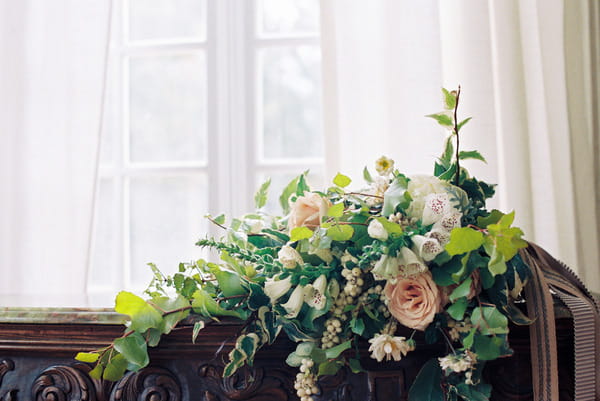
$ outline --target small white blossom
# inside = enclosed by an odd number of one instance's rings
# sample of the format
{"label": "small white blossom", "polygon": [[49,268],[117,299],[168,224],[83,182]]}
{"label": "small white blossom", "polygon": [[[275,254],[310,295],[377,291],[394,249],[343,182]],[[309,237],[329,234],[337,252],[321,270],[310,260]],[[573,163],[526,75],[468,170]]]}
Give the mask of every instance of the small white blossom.
{"label": "small white blossom", "polygon": [[302,264],[303,260],[300,254],[292,247],[288,245],[285,245],[279,250],[278,255],[278,259],[286,269],[291,269],[295,268],[298,263]]}
{"label": "small white blossom", "polygon": [[376,170],[379,174],[383,176],[388,175],[391,173],[394,167],[394,160],[390,159],[385,156],[381,156],[380,158],[376,160]]}
{"label": "small white blossom", "polygon": [[393,336],[389,334],[377,334],[368,341],[372,344],[369,349],[371,353],[371,358],[375,359],[379,362],[383,361],[384,357],[387,362],[392,358],[396,361],[401,361],[402,356],[406,356],[410,349],[405,337]]}
{"label": "small white blossom", "polygon": [[373,219],[369,224],[367,231],[369,235],[371,238],[378,239],[384,241],[388,239],[388,232],[380,221],[376,219]]}
{"label": "small white blossom", "polygon": [[453,372],[458,373],[463,372],[469,370],[473,368],[477,361],[476,354],[475,354],[468,350],[466,350],[462,353],[458,354],[451,354],[446,356],[442,358],[438,358],[440,366],[444,370]]}

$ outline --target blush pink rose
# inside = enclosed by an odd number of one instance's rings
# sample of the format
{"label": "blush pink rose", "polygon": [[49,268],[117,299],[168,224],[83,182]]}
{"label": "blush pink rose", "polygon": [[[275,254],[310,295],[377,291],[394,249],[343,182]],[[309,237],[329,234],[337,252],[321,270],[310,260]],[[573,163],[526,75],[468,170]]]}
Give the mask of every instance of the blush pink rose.
{"label": "blush pink rose", "polygon": [[331,203],[316,193],[306,193],[305,195],[299,196],[291,206],[290,215],[288,221],[288,228],[291,230],[296,227],[305,226],[311,229],[314,229],[320,226],[322,217],[326,215]]}
{"label": "blush pink rose", "polygon": [[389,300],[388,308],[391,314],[403,325],[410,328],[423,331],[433,320],[436,313],[440,312],[442,308],[441,301],[441,294],[429,271],[410,277],[398,276],[395,285],[388,281],[384,290],[386,295]]}

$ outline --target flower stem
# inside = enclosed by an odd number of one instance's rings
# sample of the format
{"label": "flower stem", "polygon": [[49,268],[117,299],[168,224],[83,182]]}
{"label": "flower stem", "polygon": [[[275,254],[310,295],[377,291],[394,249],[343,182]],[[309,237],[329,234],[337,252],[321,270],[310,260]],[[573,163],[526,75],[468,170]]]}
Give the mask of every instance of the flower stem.
{"label": "flower stem", "polygon": [[455,107],[454,108],[454,131],[456,138],[456,164],[455,185],[459,187],[460,175],[459,148],[460,144],[458,124],[457,111],[459,103],[460,93],[461,88],[459,84],[457,91]]}

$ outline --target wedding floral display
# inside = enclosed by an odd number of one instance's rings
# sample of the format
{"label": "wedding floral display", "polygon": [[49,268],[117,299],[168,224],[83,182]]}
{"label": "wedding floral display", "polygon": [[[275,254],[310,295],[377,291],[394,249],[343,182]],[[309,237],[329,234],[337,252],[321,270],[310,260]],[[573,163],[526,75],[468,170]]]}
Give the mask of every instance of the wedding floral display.
{"label": "wedding floral display", "polygon": [[[258,350],[284,335],[298,344],[285,362],[298,370],[294,388],[301,401],[320,401],[319,376],[334,374],[340,369],[362,372],[361,359],[370,358],[381,363],[400,360],[420,348],[413,334],[423,331],[423,342],[444,344],[448,352],[425,363],[408,393],[411,401],[489,400],[492,390],[481,375],[486,362],[512,354],[509,344],[509,320],[517,324],[530,323],[515,303],[530,274],[517,251],[527,246],[520,229],[512,226],[515,214],[485,209],[485,201],[494,194],[494,187],[471,176],[460,163],[467,158],[485,161],[480,152],[460,150],[460,132],[469,119],[457,120],[460,88],[456,91],[443,90],[444,111],[431,115],[447,132],[443,153],[435,163],[433,175],[406,175],[395,169],[393,160],[383,156],[376,161],[374,171],[364,168],[362,187],[339,172],[328,189],[310,189],[305,172],[290,182],[279,198],[283,213],[279,217],[265,212],[270,181],[262,185],[255,196],[257,212],[229,221],[223,216],[207,217],[224,230],[222,239],[201,239],[196,245],[216,250],[221,256],[218,262],[199,261],[180,265],[178,273],[166,277],[153,265],[155,276],[147,291],[148,300],[126,291],[117,294],[115,310],[129,316],[125,333],[106,348],[77,354],[77,359],[96,364],[90,375],[116,381],[128,370],[138,370],[149,364],[147,348],[158,345],[161,337],[192,313],[207,318],[194,324],[193,341],[208,321],[229,317],[245,321],[223,371],[226,377],[253,360]],[[411,329],[412,336],[398,336],[400,326]],[[359,343],[367,346],[369,355],[360,355]]]}

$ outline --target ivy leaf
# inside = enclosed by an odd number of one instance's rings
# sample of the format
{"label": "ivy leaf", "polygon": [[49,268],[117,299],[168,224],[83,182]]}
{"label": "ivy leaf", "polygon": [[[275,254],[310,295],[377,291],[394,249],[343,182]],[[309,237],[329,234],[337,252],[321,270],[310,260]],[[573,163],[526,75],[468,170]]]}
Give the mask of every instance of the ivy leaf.
{"label": "ivy leaf", "polygon": [[292,367],[298,367],[302,365],[302,360],[306,358],[306,356],[302,356],[296,353],[297,352],[291,352],[286,359],[286,364]]}
{"label": "ivy leaf", "polygon": [[99,353],[91,352],[90,353],[86,352],[80,352],[76,355],[75,359],[79,361],[89,363],[93,363],[97,361],[100,355]]}
{"label": "ivy leaf", "polygon": [[205,328],[205,324],[206,325],[204,321],[199,321],[194,324],[192,336],[192,343],[196,343],[195,342],[201,330]]}
{"label": "ivy leaf", "polygon": [[241,278],[239,274],[223,269],[217,265],[212,265],[210,271],[214,275],[217,280],[220,289],[225,297],[228,297],[246,294],[247,292],[243,287],[241,283]]}
{"label": "ivy leaf", "polygon": [[458,298],[449,308],[448,306],[447,312],[454,320],[461,321],[463,320],[465,311],[466,311],[468,305],[468,301],[466,297]]}
{"label": "ivy leaf", "polygon": [[283,190],[280,196],[279,201],[284,214],[289,213],[290,207],[289,201],[291,196],[296,193],[299,177],[295,177],[295,178],[291,180],[288,184]]}
{"label": "ivy leaf", "polygon": [[339,370],[342,366],[342,363],[339,361],[329,361],[319,364],[318,372],[317,376],[326,375],[335,375]]}
{"label": "ivy leaf", "polygon": [[[190,312],[189,308],[190,304],[186,298],[180,295],[175,298],[163,297],[152,298],[152,302],[162,310],[167,312],[172,311],[179,310],[178,312],[170,313],[165,315],[159,329],[162,333],[167,334],[182,320],[188,316]],[[189,309],[183,309],[187,307]]]}
{"label": "ivy leaf", "polygon": [[129,328],[132,330],[140,332],[144,332],[150,328],[154,328],[159,327],[162,322],[162,317],[161,313],[151,306],[145,300],[134,294],[126,291],[122,291],[116,296],[115,309],[116,312],[130,316],[131,322]]}
{"label": "ivy leaf", "polygon": [[428,361],[422,368],[410,389],[408,397],[408,401],[445,401],[445,398],[443,390],[441,386],[442,372],[436,357]]}
{"label": "ivy leaf", "polygon": [[446,245],[445,250],[452,256],[476,250],[484,243],[484,237],[481,232],[468,227],[461,227],[455,228],[451,231],[450,242]]}
{"label": "ivy leaf", "polygon": [[146,342],[140,333],[136,332],[128,336],[119,338],[114,341],[114,348],[128,361],[127,370],[136,371],[148,365],[149,361]]}
{"label": "ivy leaf", "polygon": [[478,359],[483,361],[490,360],[495,360],[501,356],[501,348],[503,341],[500,337],[489,337],[485,335],[476,334],[474,337],[473,345],[474,351],[477,355]]}
{"label": "ivy leaf", "polygon": [[330,207],[327,212],[327,216],[337,218],[342,217],[343,213],[345,207],[343,202],[341,202]]}
{"label": "ivy leaf", "polygon": [[459,154],[459,158],[460,160],[473,159],[479,160],[487,163],[487,162],[483,156],[477,151],[460,151]]}
{"label": "ivy leaf", "polygon": [[504,213],[496,209],[493,209],[490,214],[486,217],[481,216],[477,218],[477,223],[479,227],[483,228],[487,228],[490,224],[494,224],[498,223],[500,219],[504,216]]}
{"label": "ivy leaf", "polygon": [[360,373],[365,372],[365,371],[360,363],[360,361],[361,360],[352,358],[348,360],[348,365],[353,373]]}
{"label": "ivy leaf", "polygon": [[208,317],[225,316],[235,317],[244,320],[245,316],[244,316],[239,312],[225,309],[219,305],[215,299],[208,293],[204,289],[200,289],[195,292],[193,296],[192,307],[195,312]]}
{"label": "ivy leaf", "polygon": [[490,334],[505,334],[509,332],[508,325],[508,319],[494,306],[485,306],[481,307],[476,307],[471,314],[471,320],[473,325],[478,328],[481,333],[485,335]]}
{"label": "ivy leaf", "polygon": [[427,117],[435,119],[440,125],[446,127],[453,128],[454,125],[453,118],[448,115],[447,113],[443,112],[441,113],[431,114],[425,116]]}
{"label": "ivy leaf", "polygon": [[117,353],[117,354],[113,356],[105,367],[102,376],[104,380],[112,381],[116,381],[120,380],[123,376],[127,368],[128,363],[126,359],[122,355]]}
{"label": "ivy leaf", "polygon": [[349,225],[344,225],[338,224],[331,227],[327,230],[327,235],[334,241],[341,241],[339,242],[347,241],[351,239],[354,233],[354,229]]}
{"label": "ivy leaf", "polygon": [[340,173],[339,173],[333,178],[333,183],[337,186],[342,188],[346,187],[351,183],[351,179],[348,177]]}
{"label": "ivy leaf", "polygon": [[313,234],[313,231],[308,228],[304,226],[299,226],[301,227],[296,227],[291,230],[290,235],[290,242],[296,242],[305,239],[311,238]]}
{"label": "ivy leaf", "polygon": [[[466,297],[470,292],[472,283],[472,278],[470,277],[465,280],[457,287],[452,292],[449,297],[450,301],[454,302],[456,300],[460,298]],[[456,319],[459,320],[463,320],[461,319]]]}
{"label": "ivy leaf", "polygon": [[353,317],[350,323],[351,331],[360,336],[363,334],[365,327],[364,322],[361,318]]}
{"label": "ivy leaf", "polygon": [[409,206],[411,199],[407,191],[408,183],[408,179],[403,176],[396,176],[384,194],[384,201],[382,213],[386,217],[394,213],[397,206],[404,208]]}
{"label": "ivy leaf", "polygon": [[446,140],[445,145],[445,149],[440,159],[441,164],[444,169],[448,169],[450,167],[454,153],[454,148],[451,135],[449,135]]}
{"label": "ivy leaf", "polygon": [[327,359],[331,359],[338,358],[342,353],[343,352],[351,347],[352,341],[353,340],[348,340],[338,345],[333,347],[326,350],[325,351]]}
{"label": "ivy leaf", "polygon": [[265,206],[267,202],[268,196],[268,191],[271,183],[271,179],[270,178],[264,182],[260,187],[256,193],[254,197],[254,198],[256,209],[259,209]]}

